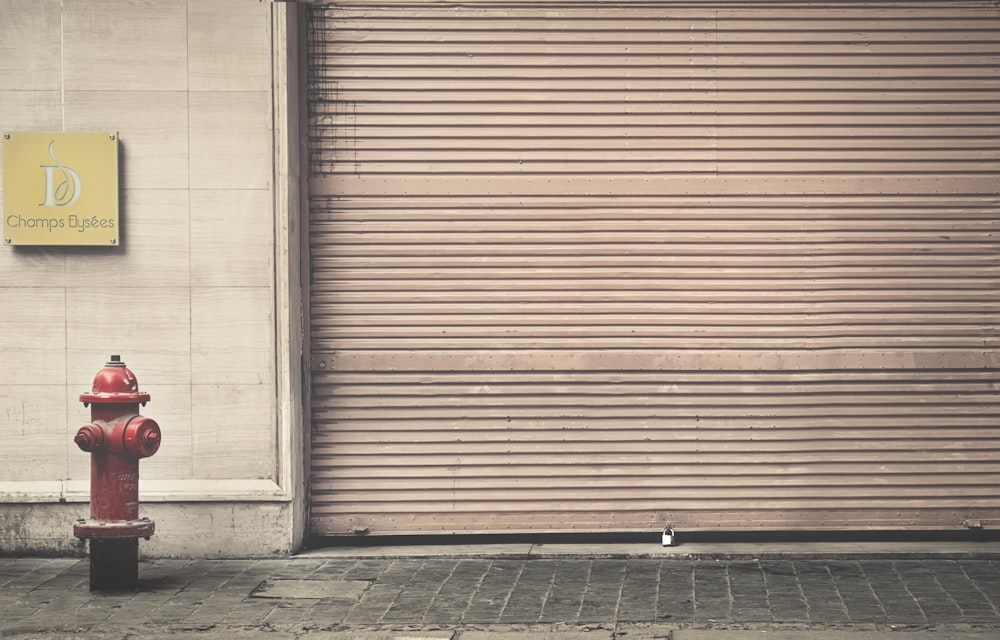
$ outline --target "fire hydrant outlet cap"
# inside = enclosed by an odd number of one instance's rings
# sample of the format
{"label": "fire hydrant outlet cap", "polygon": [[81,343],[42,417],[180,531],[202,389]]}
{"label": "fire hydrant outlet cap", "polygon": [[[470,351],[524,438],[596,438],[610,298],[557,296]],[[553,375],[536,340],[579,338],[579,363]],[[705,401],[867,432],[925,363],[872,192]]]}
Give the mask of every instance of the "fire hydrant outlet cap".
{"label": "fire hydrant outlet cap", "polygon": [[155,454],[161,445],[161,432],[157,423],[152,419],[139,416],[130,421],[124,431],[124,446],[126,451],[136,458],[142,458],[149,457]]}
{"label": "fire hydrant outlet cap", "polygon": [[101,428],[93,424],[89,424],[80,428],[75,436],[74,441],[82,451],[88,452],[92,452],[103,448],[104,442],[104,433]]}

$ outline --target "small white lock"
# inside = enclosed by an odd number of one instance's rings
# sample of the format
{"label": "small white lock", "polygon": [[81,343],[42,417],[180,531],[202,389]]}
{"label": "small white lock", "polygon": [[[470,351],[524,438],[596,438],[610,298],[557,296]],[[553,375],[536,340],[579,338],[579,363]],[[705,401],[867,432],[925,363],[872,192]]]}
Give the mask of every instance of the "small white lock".
{"label": "small white lock", "polygon": [[662,546],[675,546],[675,539],[676,539],[674,530],[668,526],[663,530],[662,537]]}

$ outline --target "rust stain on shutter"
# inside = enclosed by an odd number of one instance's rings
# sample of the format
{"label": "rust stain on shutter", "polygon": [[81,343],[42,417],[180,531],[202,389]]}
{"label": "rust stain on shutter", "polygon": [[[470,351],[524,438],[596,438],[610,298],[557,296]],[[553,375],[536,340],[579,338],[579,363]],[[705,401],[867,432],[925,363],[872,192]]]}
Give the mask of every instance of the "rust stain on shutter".
{"label": "rust stain on shutter", "polygon": [[1000,522],[998,323],[1000,123],[1000,11],[992,2],[679,2],[552,5],[471,1],[461,5],[417,0],[405,3],[348,2],[310,8],[309,65],[313,370],[312,529],[318,534],[489,531],[653,530],[662,527],[958,527],[965,519]]}

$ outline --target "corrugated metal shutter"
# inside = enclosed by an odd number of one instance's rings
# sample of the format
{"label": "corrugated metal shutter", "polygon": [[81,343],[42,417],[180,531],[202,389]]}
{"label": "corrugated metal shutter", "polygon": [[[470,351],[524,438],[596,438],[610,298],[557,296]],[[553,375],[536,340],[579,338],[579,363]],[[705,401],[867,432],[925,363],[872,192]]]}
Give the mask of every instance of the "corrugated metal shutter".
{"label": "corrugated metal shutter", "polygon": [[345,2],[310,9],[309,98],[311,116],[312,528],[317,534],[489,531],[651,530],[662,527],[958,527],[967,519],[1000,521],[998,310],[1000,176],[1000,11],[995,2],[798,2],[454,3],[414,0],[407,2]]}

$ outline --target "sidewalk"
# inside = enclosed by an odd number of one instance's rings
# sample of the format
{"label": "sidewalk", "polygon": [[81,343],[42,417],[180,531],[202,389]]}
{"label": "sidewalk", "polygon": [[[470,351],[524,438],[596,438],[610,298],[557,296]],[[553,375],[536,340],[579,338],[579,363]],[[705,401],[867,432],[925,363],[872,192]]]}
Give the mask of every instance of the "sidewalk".
{"label": "sidewalk", "polygon": [[138,593],[91,594],[88,589],[89,563],[84,559],[0,558],[0,638],[123,640],[127,638],[359,640],[569,640],[580,637],[589,640],[867,640],[877,638],[936,640],[1000,640],[1000,543],[980,545],[863,548],[846,551],[814,544],[776,550],[727,545],[721,550],[648,545],[606,546],[436,547],[334,548],[281,559],[207,560],[154,559],[141,562]]}

